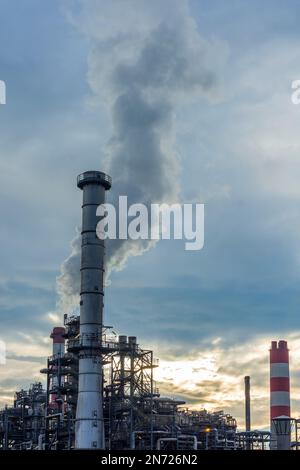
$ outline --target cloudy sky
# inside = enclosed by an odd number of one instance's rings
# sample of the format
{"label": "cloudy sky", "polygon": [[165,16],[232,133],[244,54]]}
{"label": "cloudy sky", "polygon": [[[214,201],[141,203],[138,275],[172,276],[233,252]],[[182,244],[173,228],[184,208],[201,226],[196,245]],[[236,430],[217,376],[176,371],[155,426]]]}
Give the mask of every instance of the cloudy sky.
{"label": "cloudy sky", "polygon": [[239,427],[243,427],[243,376],[252,375],[253,427],[268,427],[268,348],[272,339],[289,340],[291,360],[292,414],[298,417],[300,409],[300,202],[300,107],[291,103],[291,82],[300,78],[299,1],[257,0],[169,0],[148,2],[141,0],[54,0],[46,2],[35,0],[0,0],[0,79],[7,83],[7,105],[0,105],[0,194],[1,198],[0,339],[7,344],[7,363],[0,366],[0,403],[10,402],[15,389],[41,377],[39,371],[51,349],[49,333],[76,304],[78,292],[77,268],[68,278],[66,270],[77,265],[76,248],[70,263],[71,243],[80,224],[81,195],[75,184],[77,174],[89,169],[107,169],[115,182],[110,195],[112,201],[122,192],[148,203],[157,200],[205,203],[205,247],[199,252],[186,252],[182,241],[160,241],[152,248],[136,245],[107,248],[112,271],[105,299],[105,322],[122,334],[136,335],[144,348],[153,348],[162,365],[156,373],[162,394],[186,399],[191,406],[225,410],[237,416]]}

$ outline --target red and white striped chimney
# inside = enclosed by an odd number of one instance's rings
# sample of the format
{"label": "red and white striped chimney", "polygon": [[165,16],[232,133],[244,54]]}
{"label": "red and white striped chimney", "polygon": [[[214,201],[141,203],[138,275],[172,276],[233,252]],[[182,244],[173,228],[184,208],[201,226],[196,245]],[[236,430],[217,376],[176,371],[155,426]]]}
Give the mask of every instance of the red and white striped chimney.
{"label": "red and white striped chimney", "polygon": [[271,430],[272,435],[271,440],[271,448],[277,448],[277,436],[274,427],[272,424],[272,419],[280,417],[290,418],[290,387],[289,364],[289,351],[286,341],[280,340],[277,345],[277,341],[272,341],[270,352],[270,408]]}
{"label": "red and white striped chimney", "polygon": [[56,355],[60,355],[60,356],[64,354],[64,351],[65,339],[63,335],[65,334],[65,328],[63,327],[54,327],[52,332],[51,332],[50,336],[53,340],[53,347],[52,354],[56,356]]}
{"label": "red and white striped chimney", "polygon": [[[63,335],[65,334],[65,328],[63,327],[54,327],[52,332],[51,332],[50,336],[53,340],[53,342],[52,355],[57,357],[59,356],[63,356],[65,349],[65,339]],[[51,385],[53,389],[58,386],[58,377],[59,376],[55,375],[56,370],[56,367],[52,365],[52,370],[54,373],[52,377],[52,381]],[[55,394],[51,394],[50,398],[50,402],[51,406],[56,407],[56,403],[57,395]]]}

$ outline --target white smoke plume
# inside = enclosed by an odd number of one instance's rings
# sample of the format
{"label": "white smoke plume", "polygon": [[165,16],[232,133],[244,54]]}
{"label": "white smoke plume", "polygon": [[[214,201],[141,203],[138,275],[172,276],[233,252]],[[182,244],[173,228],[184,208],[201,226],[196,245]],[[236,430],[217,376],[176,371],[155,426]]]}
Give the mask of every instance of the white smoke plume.
{"label": "white smoke plume", "polygon": [[[222,60],[224,49],[219,43],[205,41],[200,35],[195,22],[189,13],[188,2],[184,0],[157,0],[149,2],[145,0],[93,0],[76,3],[76,15],[69,2],[67,12],[69,20],[89,38],[91,46],[88,62],[88,80],[96,99],[107,106],[112,122],[112,135],[106,150],[106,160],[99,169],[107,172],[114,179],[109,202],[117,202],[119,195],[128,195],[128,203],[176,203],[180,196],[180,162],[175,146],[176,141],[175,112],[178,107],[188,101],[205,97],[214,100],[217,90],[217,71]],[[76,237],[72,244],[71,256],[63,262],[57,284],[62,308],[71,307],[79,292],[80,238]],[[123,269],[129,257],[140,255],[154,245],[153,241],[116,240],[107,242],[107,273]]]}

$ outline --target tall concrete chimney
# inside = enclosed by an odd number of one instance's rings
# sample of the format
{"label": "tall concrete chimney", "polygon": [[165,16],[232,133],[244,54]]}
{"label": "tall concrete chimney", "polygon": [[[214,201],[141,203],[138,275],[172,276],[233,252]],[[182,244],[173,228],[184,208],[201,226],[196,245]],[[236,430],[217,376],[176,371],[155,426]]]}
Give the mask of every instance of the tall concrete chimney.
{"label": "tall concrete chimney", "polygon": [[271,430],[271,441],[270,445],[271,449],[279,449],[286,450],[290,449],[290,441],[291,437],[290,432],[284,435],[282,433],[278,434],[273,422],[274,418],[278,418],[285,419],[290,418],[290,389],[289,366],[289,352],[286,341],[280,340],[277,345],[277,341],[272,341],[270,352],[270,408]]}
{"label": "tall concrete chimney", "polygon": [[102,340],[103,312],[103,301],[104,291],[103,287],[104,265],[104,241],[97,238],[96,227],[99,219],[96,215],[97,207],[105,202],[105,191],[111,188],[111,177],[99,171],[87,171],[77,177],[77,186],[83,190],[82,221],[81,281],[80,304],[80,328],[79,351],[79,376],[78,397],[76,415],[75,442],[75,449],[104,449],[105,445],[103,418],[102,379],[102,356],[101,352]]}

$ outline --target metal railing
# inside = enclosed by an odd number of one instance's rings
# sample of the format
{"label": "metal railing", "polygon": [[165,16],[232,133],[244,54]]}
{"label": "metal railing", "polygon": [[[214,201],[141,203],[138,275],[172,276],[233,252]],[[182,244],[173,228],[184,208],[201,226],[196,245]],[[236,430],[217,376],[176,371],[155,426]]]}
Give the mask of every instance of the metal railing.
{"label": "metal railing", "polygon": [[106,182],[111,185],[112,183],[112,178],[108,175],[102,172],[98,171],[88,171],[78,175],[77,180],[77,185],[84,181],[93,181],[98,180],[99,182],[102,181]]}
{"label": "metal railing", "polygon": [[105,351],[114,350],[118,350],[119,347],[117,342],[101,340],[100,339],[99,335],[95,334],[84,334],[75,339],[69,339],[68,344],[68,349],[70,350],[74,349],[89,348],[94,348],[101,349]]}

